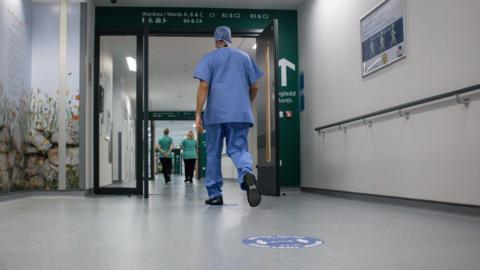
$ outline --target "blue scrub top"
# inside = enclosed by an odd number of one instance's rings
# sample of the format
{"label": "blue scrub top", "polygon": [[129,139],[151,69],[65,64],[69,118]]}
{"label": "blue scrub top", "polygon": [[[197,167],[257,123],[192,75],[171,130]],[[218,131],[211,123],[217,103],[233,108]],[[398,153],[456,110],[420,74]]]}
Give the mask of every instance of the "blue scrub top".
{"label": "blue scrub top", "polygon": [[202,58],[195,69],[194,78],[205,81],[209,84],[209,92],[203,121],[205,125],[225,123],[248,123],[253,125],[254,121],[251,105],[250,96],[250,86],[263,76],[262,73],[248,54],[236,48],[225,47],[217,49],[209,53]]}

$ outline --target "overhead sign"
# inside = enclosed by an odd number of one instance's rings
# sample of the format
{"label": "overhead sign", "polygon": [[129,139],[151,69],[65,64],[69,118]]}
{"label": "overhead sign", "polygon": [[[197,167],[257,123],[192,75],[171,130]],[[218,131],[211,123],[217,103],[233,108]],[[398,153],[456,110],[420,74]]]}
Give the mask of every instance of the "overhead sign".
{"label": "overhead sign", "polygon": [[[247,29],[263,29],[274,19],[284,19],[289,22],[294,18],[296,19],[296,11],[292,10],[260,10],[238,9],[189,8],[160,7],[97,7],[95,12],[96,16],[95,26],[97,30],[110,30],[119,29],[126,30],[143,29],[144,24],[148,24],[151,31],[179,30],[183,29],[194,30],[207,30],[208,33],[212,32],[215,27],[221,25],[227,25],[231,28],[233,32],[243,32]],[[244,27],[248,24],[248,28]]]}
{"label": "overhead sign", "polygon": [[191,111],[152,111],[150,112],[149,113],[149,120],[155,121],[164,120],[173,120],[171,121],[180,120],[190,120],[194,121],[195,119],[195,112]]}
{"label": "overhead sign", "polygon": [[247,245],[257,247],[267,248],[290,249],[308,248],[322,245],[324,242],[319,239],[311,237],[288,236],[282,235],[272,235],[270,236],[262,236],[246,238],[242,242]]}
{"label": "overhead sign", "polygon": [[404,0],[386,0],[367,14],[366,16],[361,19],[362,62],[362,75],[366,76],[405,57],[406,57],[405,36]]}

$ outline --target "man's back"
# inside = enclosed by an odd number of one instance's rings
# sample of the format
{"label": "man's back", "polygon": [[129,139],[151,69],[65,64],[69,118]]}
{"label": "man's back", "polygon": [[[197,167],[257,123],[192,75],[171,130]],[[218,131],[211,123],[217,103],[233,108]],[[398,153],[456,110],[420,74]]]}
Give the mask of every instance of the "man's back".
{"label": "man's back", "polygon": [[199,63],[195,71],[194,77],[207,82],[210,87],[208,97],[204,120],[206,124],[233,123],[246,123],[253,124],[253,118],[249,93],[250,85],[254,84],[261,75],[261,73],[256,66],[248,54],[238,49],[226,47],[214,50],[206,55]]}
{"label": "man's back", "polygon": [[[257,81],[263,74],[256,66],[253,60],[245,53],[237,49],[230,48],[232,44],[231,29],[226,26],[220,26],[215,29],[214,36],[216,50],[207,54],[199,63],[195,69],[194,78],[200,80],[197,93],[196,120],[196,126],[200,133],[206,130],[207,160],[205,184],[208,192],[209,199],[204,202],[208,205],[223,205],[223,198],[222,191],[223,179],[221,171],[221,155],[224,142],[226,142],[227,152],[237,169],[239,186],[246,192],[248,202],[253,208],[261,203],[261,195],[257,186],[255,177],[253,173],[253,160],[251,155],[248,151],[248,136],[249,130],[253,123],[251,104],[258,90]],[[202,121],[202,110],[207,100],[207,104],[204,116]]]}

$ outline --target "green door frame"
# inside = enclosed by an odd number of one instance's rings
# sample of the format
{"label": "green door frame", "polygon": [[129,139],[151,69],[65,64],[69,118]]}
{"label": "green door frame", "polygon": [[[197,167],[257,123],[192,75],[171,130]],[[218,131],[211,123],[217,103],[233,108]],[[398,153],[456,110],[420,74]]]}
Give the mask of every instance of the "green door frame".
{"label": "green door frame", "polygon": [[[97,7],[95,14],[95,26],[96,38],[102,33],[143,33],[145,22],[149,25],[149,35],[154,36],[211,36],[214,28],[219,25],[228,25],[236,35],[245,36],[256,36],[274,19],[278,19],[279,33],[279,59],[290,62],[286,71],[284,80],[286,84],[275,90],[279,100],[279,145],[283,146],[279,150],[279,180],[281,186],[300,186],[300,121],[298,71],[298,46],[297,10],[263,10],[229,9],[181,8],[144,7]],[[278,74],[281,74],[281,67],[277,64]],[[286,114],[290,117],[282,117]]]}

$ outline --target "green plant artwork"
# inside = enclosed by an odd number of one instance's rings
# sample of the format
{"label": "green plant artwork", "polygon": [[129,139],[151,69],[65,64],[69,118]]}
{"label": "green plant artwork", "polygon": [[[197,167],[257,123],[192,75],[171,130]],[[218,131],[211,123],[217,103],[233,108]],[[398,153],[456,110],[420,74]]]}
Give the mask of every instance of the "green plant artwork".
{"label": "green plant artwork", "polygon": [[[0,192],[14,192],[28,190],[58,190],[58,143],[59,109],[56,98],[43,92],[39,89],[27,91],[23,90],[17,98],[19,100],[11,100],[7,96],[3,82],[0,82]],[[67,141],[66,165],[68,190],[76,190],[80,189],[79,182],[79,95],[67,92],[68,99],[66,111],[67,119],[66,125]]]}

